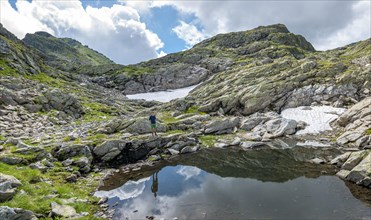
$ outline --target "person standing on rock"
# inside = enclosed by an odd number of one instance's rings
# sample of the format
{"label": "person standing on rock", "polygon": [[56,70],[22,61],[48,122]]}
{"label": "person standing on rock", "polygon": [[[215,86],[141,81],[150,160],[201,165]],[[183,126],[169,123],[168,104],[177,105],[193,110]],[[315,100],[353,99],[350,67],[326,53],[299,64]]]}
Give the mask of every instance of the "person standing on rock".
{"label": "person standing on rock", "polygon": [[156,120],[156,113],[153,111],[151,114],[151,116],[149,118],[151,124],[152,136],[157,136]]}

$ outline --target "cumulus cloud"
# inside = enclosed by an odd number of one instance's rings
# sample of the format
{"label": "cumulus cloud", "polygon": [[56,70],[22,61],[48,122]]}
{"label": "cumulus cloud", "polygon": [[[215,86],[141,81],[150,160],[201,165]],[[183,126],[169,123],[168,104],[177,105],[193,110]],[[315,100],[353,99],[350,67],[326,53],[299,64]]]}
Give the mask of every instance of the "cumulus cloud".
{"label": "cumulus cloud", "polygon": [[[46,31],[54,35],[54,31],[46,25],[39,21],[40,20],[34,19],[26,10],[26,13],[21,14],[14,10],[8,1],[0,1],[0,14],[1,22],[7,29],[20,38],[24,37],[26,33],[29,33],[37,31],[37,30],[42,31]],[[22,25],[16,25],[15,22],[16,22]]]}
{"label": "cumulus cloud", "polygon": [[324,50],[329,48],[333,48],[341,46],[358,41],[366,39],[371,37],[371,28],[370,30],[371,22],[371,2],[367,1],[362,1],[353,5],[352,9],[355,15],[355,19],[351,21],[348,25],[341,29],[336,31],[317,43],[317,49]]}
{"label": "cumulus cloud", "polygon": [[[203,26],[203,34],[211,36],[221,33],[246,30],[262,25],[268,25],[278,23],[283,23],[294,33],[303,35],[318,49],[329,49],[341,46],[370,37],[370,28],[371,24],[370,17],[370,1],[154,1],[150,2],[146,2],[147,7],[161,7],[164,5],[170,5],[177,9],[181,14],[191,14],[195,16],[197,21]],[[178,37],[190,43],[190,36],[186,34],[177,34]],[[135,8],[137,3],[127,2]],[[186,28],[182,24],[175,29]],[[142,5],[137,9],[141,12]]]}
{"label": "cumulus cloud", "polygon": [[180,24],[172,29],[175,34],[181,39],[184,40],[187,46],[190,47],[199,42],[205,39],[207,36],[203,31],[199,31],[197,27],[194,25],[189,23],[183,22],[185,21],[180,21]]}
{"label": "cumulus cloud", "polygon": [[131,7],[123,5],[115,4],[111,7],[107,7],[95,8],[88,5],[85,10],[81,2],[77,0],[65,1],[43,1],[39,0],[30,2],[17,0],[16,4],[17,10],[13,9],[8,1],[1,1],[1,21],[3,25],[20,38],[24,37],[26,33],[32,33],[38,31],[46,31],[59,37],[72,37],[107,56],[118,63],[127,64],[155,58],[164,54],[156,52],[164,46],[160,38],[154,33],[149,30],[144,23],[140,21],[140,17],[137,11]]}

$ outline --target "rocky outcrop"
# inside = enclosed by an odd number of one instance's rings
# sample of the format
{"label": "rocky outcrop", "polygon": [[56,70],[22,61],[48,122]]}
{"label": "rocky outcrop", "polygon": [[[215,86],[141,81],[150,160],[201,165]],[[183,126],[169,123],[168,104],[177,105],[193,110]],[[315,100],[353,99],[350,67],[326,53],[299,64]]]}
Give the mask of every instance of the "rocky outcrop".
{"label": "rocky outcrop", "polygon": [[338,127],[345,132],[338,137],[336,141],[339,145],[349,145],[361,148],[363,147],[370,148],[371,146],[371,101],[371,97],[368,97],[354,105],[338,118],[333,124]]}
{"label": "rocky outcrop", "polygon": [[371,150],[364,150],[362,151],[352,152],[350,153],[348,152],[334,159],[331,163],[333,163],[342,168],[337,174],[338,176],[347,180],[366,187],[371,188]]}
{"label": "rocky outcrop", "polygon": [[236,129],[239,124],[239,118],[224,118],[226,119],[214,120],[205,125],[204,132],[206,134],[226,134],[231,133]]}
{"label": "rocky outcrop", "polygon": [[67,94],[58,89],[52,89],[54,90],[49,90],[47,91],[43,94],[45,98],[41,97],[39,99],[41,103],[41,104],[46,111],[53,109],[65,112],[66,114],[71,115],[76,118],[79,118],[84,112],[83,108],[80,102],[73,96],[69,94]]}
{"label": "rocky outcrop", "polygon": [[[271,46],[265,47],[252,55],[245,57],[246,63],[242,65],[232,66],[226,71],[212,77],[192,91],[186,100],[200,106],[199,110],[209,113],[218,112],[221,108],[225,114],[233,115],[237,114],[248,115],[258,112],[273,111],[279,112],[286,108],[317,104],[333,105],[337,107],[352,105],[358,101],[370,95],[370,73],[370,66],[366,64],[357,64],[356,60],[369,57],[364,48],[369,48],[370,39],[332,51],[313,54],[309,57],[297,59],[294,55],[287,51],[289,47],[281,47],[270,42],[266,42]],[[269,63],[261,63],[261,56],[269,56],[269,54],[276,54]]]}
{"label": "rocky outcrop", "polygon": [[[79,118],[84,112],[83,108],[80,102],[72,95],[62,91],[59,89],[52,89],[45,86],[29,80],[18,78],[10,79],[0,79],[0,85],[3,85],[4,87],[0,89],[0,106],[9,106],[7,105],[18,106],[16,105],[22,106],[30,112],[34,113],[42,111],[47,112],[51,110],[57,110],[65,113],[75,118]],[[14,86],[17,82],[21,85]]]}
{"label": "rocky outcrop", "polygon": [[35,216],[33,212],[26,210],[25,210],[18,208],[11,208],[7,206],[0,206],[0,219],[5,220],[35,220],[39,219]]}
{"label": "rocky outcrop", "polygon": [[[151,133],[152,130],[151,125],[148,118],[146,117],[142,118],[138,118],[133,120],[133,121],[125,130],[130,133],[135,134],[146,134]],[[156,128],[157,132],[165,132],[166,130],[165,126],[160,122],[157,122],[157,126]]]}
{"label": "rocky outcrop", "polygon": [[[10,70],[4,67],[6,66],[1,66],[1,71],[9,71],[14,72],[16,71],[24,75],[31,74],[35,74],[40,73],[41,69],[40,67],[41,65],[40,61],[42,56],[41,54],[25,45],[14,35],[5,29],[1,23],[0,26],[0,56],[1,60],[5,60],[8,64],[7,67],[14,70]],[[14,44],[18,46],[14,48]]]}
{"label": "rocky outcrop", "polygon": [[178,121],[168,123],[166,127],[170,130],[188,130],[201,129],[203,126],[203,122],[204,122],[210,119],[210,115],[207,114],[203,115],[194,115],[184,114],[176,117],[174,118]]}
{"label": "rocky outcrop", "polygon": [[108,140],[101,144],[95,147],[93,151],[95,156],[96,160],[107,164],[124,164],[138,161],[147,157],[151,155],[159,155],[162,153],[169,153],[174,154],[174,152],[181,153],[190,153],[198,150],[198,140],[195,138],[179,135],[181,134],[174,134],[176,135],[171,135],[159,137],[154,138],[149,136],[144,136],[129,140]]}

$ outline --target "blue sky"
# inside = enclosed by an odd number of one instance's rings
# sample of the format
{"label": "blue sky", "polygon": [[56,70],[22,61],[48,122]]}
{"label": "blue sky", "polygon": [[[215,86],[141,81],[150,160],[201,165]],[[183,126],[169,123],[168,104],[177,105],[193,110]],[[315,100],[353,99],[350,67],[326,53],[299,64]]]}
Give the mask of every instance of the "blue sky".
{"label": "blue sky", "polygon": [[179,25],[179,21],[180,17],[176,10],[170,6],[166,6],[159,8],[154,8],[150,14],[143,16],[143,20],[149,29],[158,34],[160,38],[164,43],[163,51],[166,53],[172,53],[180,51],[185,49],[185,42],[176,36],[176,35],[172,30],[173,27]]}
{"label": "blue sky", "polygon": [[263,25],[282,23],[286,25],[291,32],[302,35],[313,44],[317,50],[328,50],[371,37],[371,2],[367,0],[361,0],[345,1],[341,0],[301,1],[278,0],[274,1],[232,1],[209,0],[205,1],[164,1],[148,0],[144,1],[134,0],[127,1],[123,0],[112,1],[98,0],[0,0],[0,21],[5,27],[21,39],[28,33],[33,33],[37,31],[46,31],[57,37],[71,37],[102,53],[114,61],[121,64],[130,64],[144,61],[189,48],[208,37],[221,33],[247,30]]}

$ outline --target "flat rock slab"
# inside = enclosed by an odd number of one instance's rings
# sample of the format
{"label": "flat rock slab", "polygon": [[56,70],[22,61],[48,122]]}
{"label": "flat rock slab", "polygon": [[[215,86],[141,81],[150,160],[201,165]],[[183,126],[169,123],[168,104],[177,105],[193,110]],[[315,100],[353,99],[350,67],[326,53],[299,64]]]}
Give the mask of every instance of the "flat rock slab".
{"label": "flat rock slab", "polygon": [[242,148],[254,148],[266,145],[264,142],[260,142],[246,141],[247,142],[242,142],[241,145]]}
{"label": "flat rock slab", "polygon": [[72,207],[67,205],[61,205],[57,203],[53,202],[51,204],[51,212],[52,216],[60,217],[69,218],[77,216],[76,210]]}

